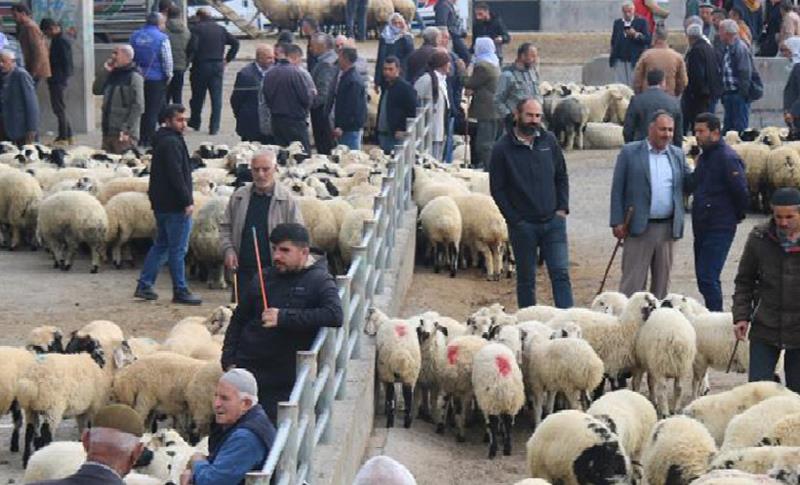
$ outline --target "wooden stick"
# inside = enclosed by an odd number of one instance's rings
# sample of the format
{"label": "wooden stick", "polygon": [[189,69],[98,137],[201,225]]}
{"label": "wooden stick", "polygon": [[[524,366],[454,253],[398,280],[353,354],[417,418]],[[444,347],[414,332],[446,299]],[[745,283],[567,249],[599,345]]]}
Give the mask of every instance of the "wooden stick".
{"label": "wooden stick", "polygon": [[238,273],[236,270],[233,272],[234,302],[238,307],[239,300],[238,285]]}
{"label": "wooden stick", "polygon": [[265,310],[268,308],[267,295],[266,297],[265,285],[263,279],[263,272],[261,264],[260,251],[259,249],[257,235],[255,227],[253,225],[252,232],[253,240],[257,262],[258,271],[260,287],[263,305]]}
{"label": "wooden stick", "polygon": [[[621,247],[623,243],[624,239],[620,238],[617,242],[614,248],[610,259],[605,270],[604,275],[599,288],[596,294],[597,295],[602,293],[610,271],[612,265],[619,247]],[[627,232],[634,210],[633,206],[630,206],[626,211],[624,222],[624,227]]]}
{"label": "wooden stick", "polygon": [[734,358],[736,354],[740,340],[737,338],[732,352],[726,368],[726,373],[730,373],[730,372]]}

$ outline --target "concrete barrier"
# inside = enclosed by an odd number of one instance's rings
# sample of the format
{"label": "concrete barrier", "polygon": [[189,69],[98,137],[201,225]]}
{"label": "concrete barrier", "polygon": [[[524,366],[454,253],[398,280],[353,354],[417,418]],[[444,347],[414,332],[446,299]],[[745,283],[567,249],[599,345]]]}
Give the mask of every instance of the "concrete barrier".
{"label": "concrete barrier", "polygon": [[[614,20],[621,16],[621,0],[541,0],[540,9],[540,30],[544,32],[604,31],[610,34]],[[669,29],[681,29],[685,11],[685,0],[669,0],[670,15],[667,19],[666,24]]]}

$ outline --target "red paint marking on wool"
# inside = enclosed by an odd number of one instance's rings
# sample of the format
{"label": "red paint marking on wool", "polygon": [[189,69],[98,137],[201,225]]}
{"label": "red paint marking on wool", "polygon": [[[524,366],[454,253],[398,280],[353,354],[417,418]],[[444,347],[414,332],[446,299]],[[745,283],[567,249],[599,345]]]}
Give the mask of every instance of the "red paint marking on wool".
{"label": "red paint marking on wool", "polygon": [[511,371],[511,364],[505,356],[497,356],[495,359],[497,368],[500,374],[504,377],[508,375]]}
{"label": "red paint marking on wool", "polygon": [[455,365],[457,360],[459,349],[457,346],[449,346],[447,349],[447,356],[449,364],[454,365]]}
{"label": "red paint marking on wool", "polygon": [[403,337],[406,335],[407,331],[406,327],[403,325],[396,325],[395,327],[395,331],[398,337]]}

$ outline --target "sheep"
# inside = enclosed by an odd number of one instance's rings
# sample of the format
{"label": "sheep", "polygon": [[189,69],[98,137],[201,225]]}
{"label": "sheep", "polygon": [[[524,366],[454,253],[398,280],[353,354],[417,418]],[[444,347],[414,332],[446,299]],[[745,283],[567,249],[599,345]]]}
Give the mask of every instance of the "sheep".
{"label": "sheep", "polygon": [[570,97],[560,102],[554,109],[550,128],[565,150],[571,150],[577,148],[582,150],[584,147],[584,132],[591,117],[590,108],[576,98]]}
{"label": "sheep", "polygon": [[[655,404],[660,416],[664,417],[676,411],[684,396],[683,379],[690,380],[696,352],[696,336],[694,328],[682,313],[673,308],[663,307],[652,312],[641,327],[636,338],[635,348],[636,358],[641,371],[647,371],[647,381],[651,398]],[[674,381],[674,391],[668,406],[665,386],[671,377]],[[634,375],[634,390],[637,390],[641,375],[638,373]]]}
{"label": "sheep", "polygon": [[725,431],[724,439],[720,449],[724,451],[736,448],[744,448],[758,445],[766,433],[771,429],[774,424],[787,415],[800,412],[800,396],[793,395],[771,397],[762,401],[748,408],[731,419]]}
{"label": "sheep", "polygon": [[588,122],[586,124],[585,131],[583,135],[584,144],[584,148],[599,149],[613,149],[618,148],[624,145],[623,128],[621,125],[614,123],[602,123]]}
{"label": "sheep", "polygon": [[192,425],[189,442],[196,444],[200,437],[209,434],[211,424],[214,418],[214,398],[216,386],[223,373],[218,359],[211,362],[207,362],[197,369],[187,385],[185,397],[187,403]]}
{"label": "sheep", "polygon": [[514,417],[522,407],[525,401],[525,395],[521,371],[517,363],[516,357],[512,351],[504,345],[497,343],[489,343],[481,348],[474,356],[472,372],[472,384],[479,409],[483,412],[488,429],[489,439],[489,459],[494,458],[497,452],[499,436],[503,437],[503,454],[507,456],[511,455],[511,439]]}
{"label": "sheep", "polygon": [[727,371],[730,362],[730,371],[741,373],[747,373],[749,366],[749,347],[746,343],[736,346],[736,339],[732,330],[733,320],[732,314],[728,312],[711,312],[697,316],[690,320],[695,329],[697,340],[697,351],[693,367],[693,393],[695,397],[699,396],[704,378],[709,367],[721,371]]}
{"label": "sheep", "polygon": [[120,192],[109,199],[105,206],[108,222],[107,242],[111,248],[112,262],[117,269],[121,269],[123,261],[123,252],[125,252],[125,259],[133,266],[133,260],[129,244],[132,239],[142,238],[151,239],[156,236],[156,224],[147,193],[137,192]]}
{"label": "sheep", "polygon": [[776,480],[766,475],[756,475],[736,470],[716,470],[703,475],[691,482],[691,485],[781,485],[782,482]]}
{"label": "sheep", "polygon": [[502,344],[511,350],[514,355],[515,359],[518,364],[522,364],[522,332],[521,328],[515,325],[493,325],[489,331],[489,340],[495,341]]}
{"label": "sheep", "polygon": [[678,310],[691,321],[701,315],[708,314],[709,310],[704,305],[694,298],[675,293],[668,293],[662,302],[662,306],[667,306]]}
{"label": "sheep", "polygon": [[123,479],[123,483],[126,485],[162,485],[164,481],[160,478],[154,477],[151,476],[133,472],[126,475]]}
{"label": "sheep", "polygon": [[548,416],[537,428],[527,443],[527,461],[530,476],[565,485],[576,485],[588,483],[629,483],[631,474],[631,463],[621,446],[618,437],[601,421],[580,411],[566,410]]}
{"label": "sheep", "polygon": [[221,196],[212,196],[197,213],[191,231],[189,245],[192,254],[195,260],[208,269],[208,288],[223,289],[227,288],[224,269],[224,258],[220,242],[219,227],[223,220],[229,199]]}
{"label": "sheep", "polygon": [[593,403],[586,412],[605,423],[611,431],[618,435],[623,449],[634,462],[638,461],[648,437],[657,420],[657,413],[651,402],[641,394],[627,389],[622,389],[605,394]]}
{"label": "sheep", "polygon": [[448,196],[439,196],[430,201],[421,211],[419,217],[421,226],[433,255],[434,272],[438,274],[442,265],[450,269],[450,276],[455,277],[458,268],[459,254],[462,232],[462,215],[454,200]]}
{"label": "sheep", "polygon": [[352,256],[352,247],[361,244],[363,236],[363,230],[364,222],[373,220],[373,214],[372,210],[362,209],[353,209],[345,218],[340,229],[338,239],[338,244],[345,267],[349,266]]}
{"label": "sheep", "polygon": [[770,148],[760,143],[740,143],[731,146],[737,153],[744,162],[745,170],[745,176],[747,181],[751,202],[751,207],[756,210],[762,209],[766,209],[768,203],[767,176],[768,158],[770,154]]}
{"label": "sheep", "polygon": [[129,178],[121,178],[111,180],[102,185],[97,195],[97,199],[103,204],[105,204],[115,195],[122,192],[127,192],[131,191],[136,192],[147,193],[149,186],[149,178],[141,177],[131,177]]}
{"label": "sheep", "polygon": [[645,481],[650,484],[667,483],[679,485],[688,484],[696,478],[705,473],[711,460],[714,456],[717,450],[714,440],[705,427],[699,422],[686,416],[675,416],[660,421],[656,424],[648,438],[642,456],[642,463]]}
{"label": "sheep", "polygon": [[768,126],[761,129],[755,141],[757,143],[762,143],[772,148],[780,147],[785,137],[786,129],[772,126]]}
{"label": "sheep", "polygon": [[762,437],[761,443],[770,446],[800,446],[800,412],[787,415],[775,421],[768,429],[769,429]]}
{"label": "sheep", "polygon": [[65,478],[77,472],[86,460],[86,452],[81,441],[54,441],[33,453],[28,462],[21,483],[30,483],[48,480],[56,480]]}
{"label": "sheep", "polygon": [[589,309],[602,313],[606,313],[617,316],[621,315],[628,301],[628,297],[622,293],[611,291],[605,291],[594,298]]}
{"label": "sheep", "polygon": [[777,383],[765,381],[747,383],[717,394],[705,396],[697,399],[684,408],[682,413],[697,420],[707,427],[717,445],[722,445],[726,428],[733,417],[760,402],[771,397],[778,396],[793,395],[793,393]]}
{"label": "sheep", "polygon": [[420,372],[418,377],[414,395],[414,407],[417,411],[417,416],[421,418],[430,418],[435,424],[440,421],[437,403],[439,394],[438,369],[437,365],[441,362],[441,355],[445,353],[449,332],[447,328],[439,325],[434,319],[421,316],[417,333],[420,347],[421,363]]}
{"label": "sheep", "polygon": [[202,317],[187,317],[175,324],[170,331],[162,345],[162,350],[176,353],[187,356],[191,356],[195,353],[204,350],[209,343],[213,342],[211,338],[211,334],[205,324],[206,319]]}
{"label": "sheep", "polygon": [[37,354],[49,353],[51,352],[64,353],[63,341],[63,332],[57,327],[49,325],[44,325],[38,326],[32,329],[29,334],[26,345],[26,349]]}
{"label": "sheep", "polygon": [[487,279],[499,281],[502,268],[502,259],[505,246],[508,241],[508,228],[504,219],[492,197],[480,193],[453,197],[461,213],[462,221],[462,253],[468,248],[472,257],[476,259],[478,253],[483,255],[486,268]]}
{"label": "sheep", "polygon": [[97,273],[100,263],[104,258],[108,221],[106,213],[99,201],[86,192],[74,191],[67,191],[54,194],[43,200],[39,209],[37,233],[42,242],[53,254],[55,265],[65,271],[71,268],[74,256],[80,243],[86,243],[92,252],[91,273]]}
{"label": "sheep", "polygon": [[208,330],[213,335],[225,334],[233,314],[233,309],[235,309],[235,305],[221,305],[214,310],[204,322],[204,323]]}
{"label": "sheep", "polygon": [[128,344],[134,357],[138,359],[144,356],[157,352],[161,349],[161,344],[152,338],[144,337],[128,338],[127,340]]}
{"label": "sheep", "polygon": [[452,197],[469,194],[468,190],[461,181],[451,177],[443,181],[436,181],[436,179],[432,182],[424,185],[417,189],[414,195],[415,202],[420,210],[424,209],[430,201],[441,196],[448,196]]}
{"label": "sheep", "polygon": [[395,383],[401,383],[405,408],[404,421],[404,427],[408,428],[412,425],[413,393],[421,368],[421,355],[418,337],[418,324],[408,320],[390,319],[384,314],[372,308],[365,326],[365,333],[372,336],[376,336],[377,368],[378,379],[384,384],[385,394],[385,411],[387,418],[387,428],[393,427],[396,406],[395,393]]}
{"label": "sheep", "polygon": [[[31,175],[17,170],[12,169],[0,172],[0,225],[8,225],[11,230],[10,240],[6,242],[8,247],[13,250],[17,248],[25,235],[31,235],[36,223],[39,205],[43,195],[42,190],[37,182]],[[4,239],[1,234],[0,239]]]}
{"label": "sheep", "polygon": [[[733,449],[722,451],[713,458],[708,470],[735,469],[746,472],[760,474],[768,473],[772,476],[779,476],[784,473],[796,472],[797,465],[800,461],[800,447],[780,446],[762,446]],[[783,483],[797,483],[797,481],[791,482],[786,481]]]}
{"label": "sheep", "polygon": [[192,179],[193,189],[199,191],[210,190],[211,187],[221,185],[226,185],[228,181],[229,175],[228,170],[224,168],[200,168],[192,172]]}
{"label": "sheep", "polygon": [[335,216],[329,206],[323,202],[314,198],[305,197],[301,197],[297,199],[303,218],[304,224],[309,228],[311,241],[312,245],[324,251],[329,254],[335,252],[338,244],[339,228],[336,222]]}
{"label": "sheep", "polygon": [[86,342],[92,339],[98,345],[102,346],[107,352],[111,350],[122,343],[124,336],[120,327],[113,322],[106,320],[95,320],[85,325],[78,330],[72,332],[70,341],[67,345],[65,351],[68,353],[74,353],[90,351],[94,346]]}
{"label": "sheep", "polygon": [[779,188],[788,187],[796,187],[800,186],[800,154],[791,147],[779,147],[770,151],[767,160],[767,166],[768,196],[771,197],[773,191]]}
{"label": "sheep", "polygon": [[[438,404],[441,408],[442,416],[447,416],[447,410],[448,406],[460,404],[459,411],[456,415],[456,438],[458,442],[465,442],[465,423],[467,411],[473,398],[472,374],[474,357],[481,348],[489,343],[482,338],[468,335],[453,339],[447,346],[445,354],[438,356],[441,360],[436,364],[439,371],[440,395]],[[444,420],[437,423],[436,432],[440,434],[444,433]],[[451,396],[449,400],[443,397],[447,395]]]}
{"label": "sheep", "polygon": [[546,322],[550,320],[564,311],[555,307],[544,305],[533,305],[535,306],[526,307],[519,309],[514,315],[518,322],[529,321],[535,321]]}
{"label": "sheep", "polygon": [[19,380],[28,373],[36,358],[34,354],[27,350],[13,347],[0,346],[0,417],[11,411],[13,420],[13,429],[10,447],[11,452],[19,452],[19,436],[22,423],[22,416],[17,399]]}

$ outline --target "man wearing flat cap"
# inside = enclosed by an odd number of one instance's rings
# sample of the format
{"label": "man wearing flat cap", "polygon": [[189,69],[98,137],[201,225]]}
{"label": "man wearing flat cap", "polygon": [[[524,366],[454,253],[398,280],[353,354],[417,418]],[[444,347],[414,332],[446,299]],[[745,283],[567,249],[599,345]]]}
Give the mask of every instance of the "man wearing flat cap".
{"label": "man wearing flat cap", "polygon": [[772,217],[768,222],[753,228],[746,242],[736,275],[732,309],[735,335],[740,341],[749,338],[750,355],[748,381],[772,380],[781,349],[785,351],[784,368],[787,388],[795,392],[800,392],[800,191],[794,188],[782,188],[775,191],[771,199]]}
{"label": "man wearing flat cap", "polygon": [[144,444],[140,442],[144,427],[140,416],[129,406],[118,404],[113,404],[100,409],[92,421],[92,428],[84,430],[81,439],[87,454],[86,461],[76,473],[64,479],[35,482],[35,485],[123,485],[122,477],[128,474],[144,450]]}
{"label": "man wearing flat cap", "polygon": [[342,325],[343,313],[336,283],[330,273],[324,255],[310,252],[308,231],[303,225],[295,223],[282,223],[273,228],[269,237],[272,248],[272,265],[264,270],[264,287],[269,308],[264,308],[261,292],[262,285],[257,276],[243,291],[225,336],[221,362],[224,369],[234,367],[246,369],[253,373],[258,383],[258,399],[272,421],[277,420],[277,402],[287,400],[294,384],[296,373],[296,351],[309,350],[320,327],[338,327]]}

